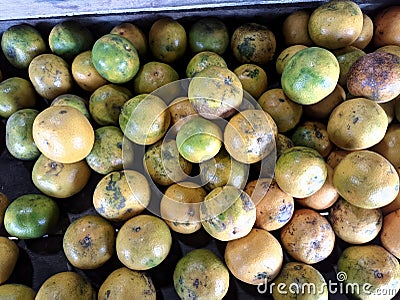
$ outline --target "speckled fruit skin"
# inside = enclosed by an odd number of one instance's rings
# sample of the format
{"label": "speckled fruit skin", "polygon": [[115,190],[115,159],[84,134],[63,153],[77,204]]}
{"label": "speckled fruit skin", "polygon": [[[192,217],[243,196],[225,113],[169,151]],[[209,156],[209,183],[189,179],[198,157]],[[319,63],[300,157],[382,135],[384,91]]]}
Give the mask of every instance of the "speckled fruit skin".
{"label": "speckled fruit skin", "polygon": [[138,54],[133,44],[127,39],[122,36],[114,34],[106,34],[98,39],[93,46],[92,51],[92,61],[94,66],[101,76],[112,83],[121,84],[130,81],[135,76],[139,69],[140,63]]}
{"label": "speckled fruit skin", "polygon": [[[343,272],[347,275],[343,283],[345,284],[358,284],[360,287],[359,293],[352,294],[357,299],[374,300],[378,299],[383,300],[395,299],[392,296],[396,295],[400,288],[400,265],[396,257],[391,254],[381,246],[377,245],[359,245],[346,248],[340,256],[337,264],[338,268],[338,272]],[[368,290],[362,288],[368,282]],[[388,294],[385,295],[381,292],[386,290]]]}
{"label": "speckled fruit skin", "polygon": [[23,284],[14,283],[11,283],[7,284],[2,284],[0,287],[0,298],[10,299],[21,300],[35,300],[36,293],[32,288],[27,286]]}
{"label": "speckled fruit skin", "polygon": [[333,229],[338,237],[347,242],[353,244],[363,244],[372,241],[379,233],[382,227],[382,213],[380,209],[366,209],[355,206],[342,198],[340,198],[331,208],[328,217]]}
{"label": "speckled fruit skin", "polygon": [[216,66],[211,66],[201,71],[190,81],[188,89],[188,96],[189,100],[197,112],[204,117],[208,119],[214,119],[227,117],[235,113],[242,103],[243,97],[243,90],[241,82],[235,73],[224,67]]}
{"label": "speckled fruit skin", "polygon": [[89,110],[92,117],[97,124],[105,126],[106,125],[118,125],[119,116],[122,106],[133,96],[130,90],[123,86],[118,85],[114,84],[107,84],[102,86],[101,86],[92,93],[89,100]]}
{"label": "speckled fruit skin", "polygon": [[[19,249],[16,243],[4,236],[0,236],[0,249],[1,253],[0,260],[0,286],[9,279],[13,272],[17,262],[19,255]],[[0,296],[1,298],[1,293]]]}
{"label": "speckled fruit skin", "polygon": [[125,267],[123,267],[115,270],[109,275],[102,284],[99,289],[98,295],[98,299],[135,299],[152,300],[156,300],[156,290],[152,281],[151,277],[147,273],[131,270]]}
{"label": "speckled fruit skin", "polygon": [[19,24],[9,28],[3,33],[1,41],[1,47],[7,59],[13,66],[18,68],[23,69],[27,68],[34,57],[45,52],[46,50],[46,44],[38,30],[31,26],[26,24]]}
{"label": "speckled fruit skin", "polygon": [[335,108],[330,115],[327,125],[328,138],[338,147],[345,150],[357,150],[366,149],[377,144],[383,139],[388,126],[387,116],[385,112],[377,103],[365,98],[354,98],[343,102],[337,106]]}
{"label": "speckled fruit skin", "polygon": [[279,242],[272,234],[265,230],[256,228],[253,228],[246,236],[228,242],[224,254],[225,261],[229,269],[236,278],[248,284],[255,285],[261,285],[274,279],[278,274],[281,268],[283,261],[283,253],[282,248]]}
{"label": "speckled fruit skin", "polygon": [[35,300],[45,300],[58,298],[61,299],[90,300],[96,300],[96,292],[89,281],[81,275],[73,271],[65,271],[53,275],[46,279],[46,280],[40,287],[37,293]]}
{"label": "speckled fruit skin", "polygon": [[190,29],[188,36],[190,49],[195,53],[205,51],[211,51],[215,53],[220,55],[224,54],[229,44],[229,33],[227,27],[222,20],[212,17],[204,17],[195,22]]}
{"label": "speckled fruit skin", "polygon": [[69,262],[74,266],[80,269],[95,269],[100,267],[110,259],[114,253],[115,233],[114,227],[108,221],[97,215],[86,215],[77,219],[71,223],[65,232],[63,239],[63,250]]}
{"label": "speckled fruit skin", "polygon": [[41,154],[36,161],[32,169],[32,180],[36,188],[37,188],[43,193],[48,196],[58,198],[68,198],[80,192],[86,185],[90,178],[91,170],[88,166],[85,160],[77,161],[79,162],[65,164],[58,162],[52,160]]}
{"label": "speckled fruit skin", "polygon": [[143,211],[149,203],[151,194],[150,186],[145,176],[134,170],[121,170],[112,172],[103,177],[97,184],[93,194],[93,205],[97,212],[106,219],[114,221],[124,221],[137,215]]}
{"label": "speckled fruit skin", "polygon": [[44,98],[51,100],[60,95],[70,92],[73,87],[73,78],[70,72],[69,66],[65,60],[58,56],[53,54],[42,54],[35,57],[31,62],[28,69],[29,78],[37,93]]}
{"label": "speckled fruit skin", "polygon": [[318,151],[323,157],[327,157],[332,149],[333,148],[333,144],[330,140],[328,135],[326,126],[324,123],[316,121],[305,121],[305,122],[296,127],[292,135],[292,140],[296,146],[304,146],[309,147]]}
{"label": "speckled fruit skin", "polygon": [[219,55],[213,52],[209,51],[204,51],[199,53],[198,53],[192,57],[187,66],[186,70],[186,74],[188,78],[194,77],[195,76],[200,72],[205,69],[211,66],[217,66],[227,68],[227,65],[224,59]]}
{"label": "speckled fruit skin", "polygon": [[248,234],[254,225],[256,218],[256,209],[254,204],[249,195],[243,191],[235,187],[226,185],[226,186],[213,189],[205,198],[203,202],[200,205],[200,217],[204,229],[213,237],[221,241],[227,241],[240,238]]}
{"label": "speckled fruit skin", "polygon": [[127,267],[134,270],[147,270],[155,267],[161,263],[168,255],[172,244],[172,238],[170,230],[167,224],[161,219],[157,217],[149,215],[138,215],[126,221],[119,231],[116,240],[116,249],[119,260]]}
{"label": "speckled fruit skin", "polygon": [[311,209],[296,209],[292,218],[282,229],[280,233],[280,240],[281,238],[283,248],[296,260],[308,264],[313,264],[324,260],[332,253],[335,243],[335,234],[329,222],[317,212]]}
{"label": "speckled fruit skin", "polygon": [[95,141],[93,147],[91,151],[85,159],[91,169],[95,171],[100,174],[107,174],[113,171],[121,170],[123,167],[123,134],[119,127],[113,126],[105,126],[95,129]]}
{"label": "speckled fruit skin", "polygon": [[350,93],[354,96],[367,98],[379,103],[390,101],[400,94],[400,57],[391,53],[381,52],[373,52],[365,55],[358,59],[351,67],[347,76],[347,87]]}
{"label": "speckled fruit skin", "polygon": [[174,287],[177,294],[182,300],[197,299],[210,299],[221,300],[226,294],[229,287],[229,271],[221,260],[214,253],[207,249],[196,249],[191,251],[181,258],[176,265],[173,275]]}
{"label": "speckled fruit skin", "polygon": [[160,140],[166,133],[171,121],[171,116],[163,99],[153,94],[140,94],[128,100],[122,107],[119,116],[119,124],[121,129],[124,133],[126,138],[135,143],[141,145],[150,145]]}
{"label": "speckled fruit skin", "polygon": [[349,153],[339,163],[334,170],[333,183],[339,194],[347,201],[356,206],[368,209],[380,208],[388,204],[394,200],[398,194],[399,190],[399,176],[391,163],[381,155],[375,152],[367,150],[362,150]]}
{"label": "speckled fruit skin", "polygon": [[231,44],[232,52],[237,60],[242,63],[247,63],[264,64],[272,59],[276,49],[276,41],[274,33],[271,31],[264,25],[256,23],[247,23],[236,28],[232,35]]}
{"label": "speckled fruit skin", "polygon": [[149,46],[151,51],[153,55],[156,59],[169,64],[175,62],[184,55],[187,47],[187,36],[185,28],[177,21],[171,18],[165,17],[167,18],[161,18],[155,21],[152,25],[149,32]]}
{"label": "speckled fruit skin", "polygon": [[243,89],[256,99],[258,99],[263,92],[267,89],[268,84],[268,80],[267,75],[263,68],[257,65],[253,64],[242,64],[235,69],[234,72],[237,76],[241,82]]}
{"label": "speckled fruit skin", "polygon": [[10,204],[6,210],[4,218],[4,224],[8,233],[22,239],[29,239],[41,237],[54,229],[59,217],[59,209],[56,203],[49,197],[39,194],[27,194],[17,198]]}
{"label": "speckled fruit skin", "polygon": [[74,57],[80,53],[88,50],[92,47],[93,41],[93,36],[89,29],[82,25],[81,23],[72,20],[62,22],[55,25],[50,32],[48,40],[51,51],[57,55],[62,57],[68,61],[71,61]]}
{"label": "speckled fruit skin", "polygon": [[6,147],[13,157],[23,160],[34,160],[41,154],[34,142],[32,132],[32,128],[35,117],[39,114],[39,111],[34,109],[21,109],[13,114],[7,119],[6,128]]}
{"label": "speckled fruit skin", "polygon": [[259,179],[248,182],[244,190],[248,194],[249,194],[256,206],[256,216],[255,227],[270,231],[279,229],[285,225],[292,217],[294,210],[294,200],[292,196],[282,191],[277,184],[275,180],[271,182],[271,178],[257,178]]}
{"label": "speckled fruit skin", "polygon": [[153,181],[158,184],[165,186],[168,186],[174,183],[179,182],[188,177],[192,169],[192,164],[180,155],[175,140],[169,140],[165,139],[157,142],[148,149],[145,153],[143,162],[148,173]]}
{"label": "speckled fruit skin", "polygon": [[308,24],[308,30],[311,40],[317,45],[329,49],[338,49],[349,45],[356,40],[362,31],[363,23],[363,15],[361,9],[356,3],[347,0],[343,1],[334,0],[321,5],[314,10],[310,16]]}
{"label": "speckled fruit skin", "polygon": [[278,130],[274,121],[270,115],[262,110],[250,109],[241,112],[233,116],[229,121],[224,130],[224,144],[227,151],[232,157],[240,162],[247,164],[255,163],[260,161],[274,151],[276,146],[275,140]]}
{"label": "speckled fruit skin", "polygon": [[[289,291],[289,286],[295,282],[299,284],[299,285],[312,283],[315,285],[315,289],[318,293],[294,293],[303,300],[329,300],[327,284],[322,274],[315,268],[310,265],[304,263],[298,262],[287,262],[283,267],[279,276],[273,281],[274,285],[273,291],[272,293],[275,300],[283,300],[287,299],[287,294]],[[281,292],[282,290],[278,288],[280,284],[284,286],[283,293]],[[309,291],[306,287],[304,291]]]}
{"label": "speckled fruit skin", "polygon": [[285,192],[297,198],[305,198],[317,192],[324,185],[327,175],[327,169],[323,157],[315,150],[311,148],[302,146],[295,146],[284,151],[278,159],[276,165],[275,174],[275,178],[280,188]]}
{"label": "speckled fruit skin", "polygon": [[19,77],[12,77],[0,82],[0,117],[7,118],[17,111],[23,108],[32,108],[35,106],[37,97],[34,89],[31,83],[27,80],[23,78]]}

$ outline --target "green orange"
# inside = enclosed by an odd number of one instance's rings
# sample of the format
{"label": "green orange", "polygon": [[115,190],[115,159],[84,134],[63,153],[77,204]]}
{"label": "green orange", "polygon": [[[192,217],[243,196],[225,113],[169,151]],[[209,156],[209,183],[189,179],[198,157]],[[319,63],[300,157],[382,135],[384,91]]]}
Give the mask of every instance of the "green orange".
{"label": "green orange", "polygon": [[282,88],[284,92],[292,101],[305,105],[310,105],[320,101],[331,93],[335,88],[339,78],[340,69],[339,64],[335,56],[328,50],[318,47],[309,47],[299,51],[288,61],[283,70],[281,81]]}
{"label": "green orange", "polygon": [[194,163],[199,163],[214,157],[220,150],[222,143],[222,133],[219,127],[211,121],[198,116],[192,118],[182,126],[176,137],[176,141],[179,153],[187,160]]}
{"label": "green orange", "polygon": [[119,35],[113,34],[106,34],[98,39],[95,43],[92,49],[92,61],[95,68],[103,78],[113,83],[117,83],[119,84],[127,82],[135,76],[139,69],[139,65],[140,65],[138,53],[133,44],[127,39]]}
{"label": "green orange", "polygon": [[17,198],[10,204],[6,210],[4,218],[4,224],[8,233],[21,239],[28,239],[41,237],[54,229],[59,217],[59,209],[55,201],[48,197],[40,194],[27,194]]}

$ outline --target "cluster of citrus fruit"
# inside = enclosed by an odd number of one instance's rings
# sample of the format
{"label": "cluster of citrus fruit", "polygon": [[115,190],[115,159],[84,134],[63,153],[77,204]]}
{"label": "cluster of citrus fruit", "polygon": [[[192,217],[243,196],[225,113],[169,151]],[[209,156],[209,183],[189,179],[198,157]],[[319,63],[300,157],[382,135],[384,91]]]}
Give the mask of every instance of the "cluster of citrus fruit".
{"label": "cluster of citrus fruit", "polygon": [[[186,28],[177,20],[163,17],[154,22],[148,32],[131,23],[119,23],[101,37],[74,20],[62,22],[52,27],[47,39],[33,26],[26,24],[12,26],[1,34],[1,47],[5,64],[0,66],[0,116],[5,124],[5,147],[14,159],[32,162],[31,179],[37,191],[11,199],[0,193],[0,227],[4,226],[4,236],[0,237],[0,298],[16,295],[14,299],[94,299],[156,299],[158,287],[147,271],[157,268],[170,254],[175,237],[193,235],[203,231],[224,246],[222,255],[205,248],[192,250],[177,259],[170,281],[180,299],[223,299],[229,291],[230,275],[254,288],[272,282],[273,286],[312,283],[322,288],[316,299],[328,299],[327,283],[317,266],[332,257],[339,239],[346,247],[336,260],[338,272],[346,274],[345,284],[369,284],[369,290],[350,290],[359,299],[377,299],[377,291],[388,291],[378,299],[392,299],[400,289],[400,237],[397,231],[400,221],[399,173],[400,169],[400,7],[392,6],[377,12],[372,19],[354,2],[347,0],[332,0],[310,11],[296,11],[285,17],[280,32],[274,32],[264,24],[250,21],[230,28],[221,19],[210,17],[200,18]],[[92,209],[73,220],[63,229],[63,252],[71,268],[82,270],[99,269],[116,256],[119,263],[97,288],[77,271],[66,271],[49,276],[37,290],[9,281],[18,260],[19,248],[8,236],[24,240],[40,238],[59,229],[61,208],[87,187],[90,180],[97,180],[91,195]],[[295,292],[270,289],[273,299],[289,299]],[[14,69],[26,73],[20,77],[7,76]],[[284,261],[284,253],[288,254],[290,262]]]}

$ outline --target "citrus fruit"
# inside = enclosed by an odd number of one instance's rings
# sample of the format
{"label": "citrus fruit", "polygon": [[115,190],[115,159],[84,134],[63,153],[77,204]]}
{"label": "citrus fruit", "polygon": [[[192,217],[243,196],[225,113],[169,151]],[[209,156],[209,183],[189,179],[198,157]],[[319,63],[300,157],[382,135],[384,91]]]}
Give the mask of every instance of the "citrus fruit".
{"label": "citrus fruit", "polygon": [[200,163],[214,157],[219,151],[222,145],[222,133],[220,128],[213,122],[199,116],[194,116],[182,126],[176,137],[176,143],[180,154],[187,160],[193,163]]}
{"label": "citrus fruit", "polygon": [[151,278],[147,273],[131,270],[125,267],[122,267],[115,270],[110,274],[108,276],[101,285],[98,294],[98,299],[105,299],[109,298],[114,299],[133,299],[152,300],[156,300],[156,290]]}
{"label": "citrus fruit", "polygon": [[107,34],[97,39],[92,48],[92,61],[95,68],[102,77],[111,82],[119,84],[127,82],[133,78],[136,74],[138,72],[140,63],[138,54],[133,44],[127,39],[122,36],[115,34]]}
{"label": "citrus fruit", "polygon": [[295,260],[309,264],[313,264],[324,260],[332,253],[335,243],[335,234],[328,220],[317,212],[311,209],[295,209],[292,219],[280,230],[280,238],[283,247]]}
{"label": "citrus fruit", "polygon": [[188,89],[188,96],[189,100],[199,114],[208,119],[213,119],[230,116],[234,111],[240,107],[243,99],[243,90],[241,82],[235,73],[224,67],[216,66],[211,66],[199,72],[190,81]]}
{"label": "citrus fruit", "polygon": [[95,269],[100,267],[110,259],[114,253],[115,234],[114,227],[108,221],[97,215],[86,215],[77,219],[68,226],[63,238],[63,250],[69,262],[74,266],[80,269]]}
{"label": "citrus fruit", "polygon": [[134,170],[123,170],[110,172],[100,180],[96,186],[93,195],[93,203],[94,207],[99,214],[105,218],[114,221],[125,221],[142,212],[146,208],[150,201],[151,192],[149,184],[145,176]]}
{"label": "citrus fruit", "polygon": [[318,47],[310,47],[297,51],[286,64],[283,70],[281,78],[281,83],[283,91],[291,100],[304,105],[308,105],[316,103],[320,101],[331,93],[335,88],[339,78],[340,69],[339,64],[335,56],[328,50]]}
{"label": "citrus fruit", "polygon": [[377,245],[370,244],[364,245],[351,246],[345,249],[340,256],[337,265],[338,274],[345,274],[343,284],[359,285],[360,289],[352,289],[351,292],[354,296],[360,299],[370,300],[383,299],[387,300],[392,299],[396,295],[400,288],[400,265],[396,257],[391,254],[381,246]]}
{"label": "citrus fruit", "polygon": [[185,28],[177,21],[171,18],[160,18],[153,23],[150,29],[149,34],[149,46],[151,51],[153,55],[156,59],[166,63],[172,63],[176,61],[183,56],[186,50],[187,44],[187,36]]}
{"label": "citrus fruit", "polygon": [[141,145],[149,145],[153,144],[162,138],[165,134],[170,124],[171,116],[164,101],[159,97],[153,94],[140,94],[128,100],[122,107],[119,116],[119,124],[121,129],[125,135],[126,138],[135,143]]}
{"label": "citrus fruit", "polygon": [[356,150],[365,149],[375,145],[383,139],[388,126],[387,117],[385,111],[376,103],[368,99],[362,98],[355,98],[343,102],[336,107],[331,113],[327,125],[327,130],[329,138],[335,145],[344,150]]}
{"label": "citrus fruit", "polygon": [[276,163],[275,178],[278,185],[283,191],[297,198],[304,198],[316,193],[323,185],[327,176],[327,169],[323,157],[315,150],[311,148],[303,146],[295,146],[284,151],[278,159]]}
{"label": "citrus fruit", "polygon": [[358,207],[370,209],[383,207],[393,201],[399,192],[399,176],[391,163],[381,155],[375,152],[367,150],[360,150],[349,153],[345,156],[336,167],[334,171],[333,181],[334,185],[338,192],[345,200]]}
{"label": "citrus fruit", "polygon": [[0,285],[7,281],[10,277],[13,272],[17,262],[19,255],[19,249],[15,242],[11,240],[6,237],[0,236],[0,248],[1,252],[0,259]]}
{"label": "citrus fruit", "polygon": [[89,281],[81,275],[75,272],[71,271],[66,271],[64,272],[56,273],[45,280],[38,290],[35,300],[42,300],[59,298],[60,299],[72,299],[81,300],[96,299],[96,292]]}
{"label": "citrus fruit", "polygon": [[68,61],[72,60],[75,56],[82,52],[89,50],[92,46],[93,42],[93,38],[92,34],[89,29],[84,26],[78,22],[71,20],[57,23],[52,29],[51,29],[48,40],[50,48],[53,53],[62,57]]}
{"label": "citrus fruit", "polygon": [[29,78],[33,86],[38,94],[46,99],[52,100],[58,96],[67,93],[71,91],[73,87],[73,78],[70,72],[69,66],[64,59],[54,54],[42,54],[32,59],[28,69]]}
{"label": "citrus fruit", "polygon": [[342,1],[334,0],[319,6],[313,11],[309,18],[308,29],[310,37],[316,45],[329,49],[338,49],[349,45],[355,41],[362,31],[363,25],[363,14],[359,6],[355,2],[347,0]]}
{"label": "citrus fruit", "polygon": [[247,235],[251,230],[255,222],[256,216],[256,210],[255,205],[248,194],[238,188],[227,185],[222,187],[217,187],[207,194],[204,200],[200,205],[200,217],[204,229],[214,238],[221,241],[227,241],[241,238]]}
{"label": "citrus fruit", "polygon": [[51,197],[60,198],[65,198],[73,196],[82,190],[90,180],[91,170],[84,159],[73,163],[64,164],[50,159],[43,155],[40,155],[36,161],[32,169],[32,180],[35,186],[43,193]]}
{"label": "citrus fruit", "polygon": [[173,275],[174,288],[180,299],[213,299],[218,300],[222,299],[228,291],[229,285],[229,271],[219,257],[209,250],[207,249],[195,249],[183,256],[176,265]]}
{"label": "citrus fruit", "polygon": [[275,143],[275,139],[277,132],[277,127],[271,116],[262,110],[252,109],[245,110],[233,116],[229,121],[224,130],[224,145],[227,151],[232,157],[240,162],[247,164],[255,163],[260,161],[271,153],[274,153],[276,145]]}
{"label": "citrus fruit", "polygon": [[230,272],[238,279],[248,284],[255,285],[264,284],[274,279],[278,274],[281,268],[283,261],[283,253],[281,245],[273,235],[267,231],[262,229],[253,228],[247,235],[239,239],[232,240],[227,243],[224,254],[225,261]]}
{"label": "citrus fruit", "polygon": [[252,22],[250,23],[246,23],[236,28],[231,37],[231,47],[233,54],[238,61],[242,63],[247,63],[264,64],[272,59],[276,49],[276,39],[274,34],[267,26],[257,23]]}
{"label": "citrus fruit", "polygon": [[55,201],[45,195],[35,194],[25,194],[14,200],[7,208],[4,217],[4,222],[5,228],[9,234],[22,239],[31,239],[40,237],[48,233],[53,230],[59,219],[59,208]]}
{"label": "citrus fruit", "polygon": [[34,120],[39,113],[39,111],[34,109],[22,109],[12,114],[7,120],[6,127],[6,146],[8,150],[12,156],[18,159],[25,160],[32,160],[37,158],[41,154],[34,142],[32,132],[32,128]]}
{"label": "citrus fruit", "polygon": [[0,117],[7,118],[17,111],[23,108],[32,108],[35,106],[37,97],[34,89],[31,83],[27,80],[23,78],[19,77],[12,77],[6,79],[0,83]]}
{"label": "citrus fruit", "polygon": [[92,126],[86,117],[79,111],[73,107],[65,106],[50,106],[38,114],[33,123],[33,138],[40,151],[48,158],[61,163],[73,163],[84,159],[90,152],[94,143],[94,131]]}
{"label": "citrus fruit", "polygon": [[23,69],[28,67],[33,58],[40,54],[44,53],[46,50],[46,44],[42,37],[40,32],[35,28],[27,24],[19,24],[10,27],[6,30],[4,32],[1,39],[1,47],[5,56],[10,64],[11,64],[15,67]]}
{"label": "citrus fruit", "polygon": [[227,27],[222,20],[214,17],[204,17],[193,23],[189,31],[188,35],[189,45],[191,50],[196,53],[204,51],[210,51],[220,55],[224,54],[229,44],[229,33]]}
{"label": "citrus fruit", "polygon": [[168,225],[161,219],[157,217],[149,215],[138,215],[125,222],[118,233],[116,241],[116,249],[119,260],[127,267],[134,270],[147,270],[155,267],[161,263],[168,255],[172,244],[172,237]]}

